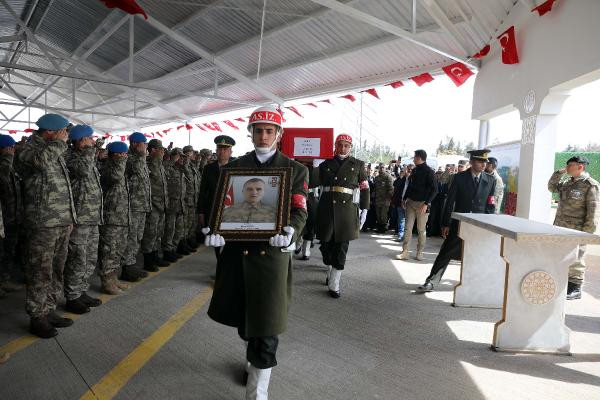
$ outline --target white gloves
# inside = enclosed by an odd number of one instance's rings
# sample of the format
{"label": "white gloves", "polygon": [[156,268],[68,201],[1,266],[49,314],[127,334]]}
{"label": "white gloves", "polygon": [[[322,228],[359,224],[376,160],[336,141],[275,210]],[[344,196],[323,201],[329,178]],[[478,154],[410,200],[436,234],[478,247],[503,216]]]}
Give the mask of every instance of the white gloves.
{"label": "white gloves", "polygon": [[285,226],[287,227],[283,227],[283,231],[287,234],[286,235],[278,234],[274,236],[269,239],[269,244],[274,247],[282,247],[286,248],[290,246],[293,235],[295,231],[293,227],[289,226]]}
{"label": "white gloves", "polygon": [[360,224],[359,230],[362,229],[367,217],[367,213],[368,211],[367,209],[364,209],[360,210],[359,218]]}
{"label": "white gloves", "polygon": [[210,247],[221,247],[225,245],[225,241],[223,237],[221,235],[215,234],[207,234],[210,232],[210,228],[206,227],[207,228],[202,228],[202,233],[206,236],[204,242],[205,246]]}

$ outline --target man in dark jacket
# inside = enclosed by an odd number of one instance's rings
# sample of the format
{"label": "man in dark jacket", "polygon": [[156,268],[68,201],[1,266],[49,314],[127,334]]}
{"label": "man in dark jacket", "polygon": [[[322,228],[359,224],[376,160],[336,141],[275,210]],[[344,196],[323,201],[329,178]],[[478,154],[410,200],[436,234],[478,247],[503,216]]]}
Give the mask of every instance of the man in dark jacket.
{"label": "man in dark jacket", "polygon": [[484,213],[491,214],[495,212],[494,198],[496,182],[494,178],[483,172],[487,161],[489,149],[469,151],[471,167],[465,171],[455,175],[450,186],[442,218],[442,235],[445,239],[433,265],[430,274],[423,285],[419,286],[417,292],[429,292],[434,290],[433,282],[438,285],[451,259],[459,259],[461,255],[462,240],[458,236],[459,221],[450,219],[452,212],[467,213]]}
{"label": "man in dark jacket", "polygon": [[437,193],[437,182],[435,176],[435,172],[426,164],[427,154],[424,150],[415,150],[413,160],[415,166],[408,180],[408,186],[402,199],[406,214],[406,221],[404,238],[403,243],[403,250],[399,258],[404,260],[409,258],[409,248],[412,237],[412,232],[415,221],[417,222],[418,240],[416,259],[420,261],[423,260],[423,252],[426,240],[426,226],[429,214],[431,204]]}

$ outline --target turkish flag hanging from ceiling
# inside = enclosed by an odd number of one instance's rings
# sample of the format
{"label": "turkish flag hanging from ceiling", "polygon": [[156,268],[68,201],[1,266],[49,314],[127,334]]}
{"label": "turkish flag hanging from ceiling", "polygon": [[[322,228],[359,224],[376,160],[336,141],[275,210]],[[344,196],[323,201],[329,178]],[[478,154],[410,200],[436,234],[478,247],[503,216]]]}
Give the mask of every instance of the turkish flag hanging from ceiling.
{"label": "turkish flag hanging from ceiling", "polygon": [[423,73],[423,74],[410,78],[412,80],[420,87],[426,83],[433,81],[435,79],[428,73]]}
{"label": "turkish flag hanging from ceiling", "polygon": [[131,15],[139,14],[143,15],[146,20],[148,17],[144,10],[137,4],[135,0],[99,0],[103,3],[109,8],[118,8]]}
{"label": "turkish flag hanging from ceiling", "polygon": [[352,101],[350,102],[354,102],[357,99],[352,95],[350,94],[346,94],[348,95],[340,96],[340,98],[342,98]]}
{"label": "turkish flag hanging from ceiling", "polygon": [[240,130],[239,129],[232,121],[228,120],[224,120],[223,122],[227,125],[236,130]]}
{"label": "turkish flag hanging from ceiling", "polygon": [[474,55],[473,54],[473,58],[480,59],[484,58],[489,52],[491,48],[492,47],[488,44],[482,48],[479,52]]}
{"label": "turkish flag hanging from ceiling", "polygon": [[378,99],[380,99],[378,94],[375,88],[371,88],[364,91],[362,92],[365,92],[369,94]]}
{"label": "turkish flag hanging from ceiling", "polygon": [[541,4],[531,10],[533,11],[538,11],[539,16],[542,16],[547,13],[551,11],[555,0],[547,0]]}
{"label": "turkish flag hanging from ceiling", "polygon": [[513,25],[502,34],[498,37],[500,44],[502,48],[502,62],[505,64],[515,64],[519,62],[516,41],[515,30]]}
{"label": "turkish flag hanging from ceiling", "polygon": [[405,85],[401,82],[403,81],[396,81],[388,84],[386,84],[386,86],[390,86],[395,89],[401,87]]}
{"label": "turkish flag hanging from ceiling", "polygon": [[465,83],[468,79],[473,73],[467,66],[459,62],[447,66],[442,68],[442,69],[455,84],[458,87]]}

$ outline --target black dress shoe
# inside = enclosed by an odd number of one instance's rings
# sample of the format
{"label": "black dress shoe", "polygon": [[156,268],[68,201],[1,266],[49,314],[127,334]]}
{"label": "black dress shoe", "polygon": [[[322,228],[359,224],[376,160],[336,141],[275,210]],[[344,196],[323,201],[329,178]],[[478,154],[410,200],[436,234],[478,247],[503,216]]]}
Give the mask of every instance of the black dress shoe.
{"label": "black dress shoe", "polygon": [[81,298],[76,298],[78,299],[71,300],[67,300],[66,303],[66,310],[75,314],[84,314],[90,312],[90,308],[79,299]]}
{"label": "black dress shoe", "polygon": [[49,323],[47,316],[42,316],[44,317],[31,318],[30,323],[30,332],[35,335],[41,338],[51,338],[58,335],[58,331]]}
{"label": "black dress shoe", "polygon": [[308,256],[302,256],[300,259],[300,260],[307,261],[310,259]]}
{"label": "black dress shoe", "polygon": [[97,307],[101,305],[102,303],[103,302],[99,299],[91,297],[85,292],[83,292],[80,297],[80,300],[89,307]]}
{"label": "black dress shoe", "polygon": [[71,326],[74,322],[72,319],[59,316],[55,311],[48,313],[47,319],[50,324],[54,327],[59,328],[63,328]]}
{"label": "black dress shoe", "polygon": [[340,298],[341,296],[341,295],[340,291],[336,291],[330,290],[328,292],[331,297],[334,298]]}

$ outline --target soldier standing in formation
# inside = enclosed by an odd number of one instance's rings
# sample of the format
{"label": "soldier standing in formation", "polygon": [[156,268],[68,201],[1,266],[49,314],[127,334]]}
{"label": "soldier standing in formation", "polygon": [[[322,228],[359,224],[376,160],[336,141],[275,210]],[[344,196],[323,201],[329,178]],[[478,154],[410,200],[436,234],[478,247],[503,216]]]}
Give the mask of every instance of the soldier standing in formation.
{"label": "soldier standing in formation", "polygon": [[[216,192],[220,173],[222,167],[229,163],[232,153],[233,146],[236,144],[234,139],[226,135],[218,135],[214,140],[216,147],[216,151],[217,161],[206,165],[203,169],[202,173],[201,182],[198,205],[199,223],[202,228],[207,227],[211,220],[211,215],[213,204],[214,196]],[[215,255],[218,259],[220,252],[220,247],[214,247]],[[202,152],[200,156],[204,159]]]}
{"label": "soldier standing in formation", "polygon": [[31,136],[31,141],[25,145],[19,155],[19,173],[23,178],[24,221],[28,231],[26,274],[26,309],[31,319],[30,328],[31,333],[43,338],[51,338],[58,334],[56,327],[66,327],[73,324],[73,320],[59,317],[55,312],[58,298],[63,292],[63,272],[67,254],[69,237],[77,218],[75,210],[67,167],[63,156],[67,150],[67,132],[68,120],[56,114],[46,114],[37,121],[38,131]]}
{"label": "soldier standing in formation", "polygon": [[168,207],[168,199],[167,180],[163,160],[165,150],[160,140],[156,139],[151,139],[148,144],[148,153],[147,162],[150,182],[152,209],[146,216],[144,231],[141,245],[141,249],[144,256],[144,270],[154,272],[158,271],[158,267],[168,266],[170,261],[174,261],[177,259],[166,256],[166,261],[160,257],[161,243],[165,225],[165,217]]}
{"label": "soldier standing in formation", "polygon": [[125,173],[127,159],[129,150],[127,144],[122,142],[112,142],[107,147],[108,154],[101,170],[101,180],[104,203],[104,224],[100,228],[100,243],[98,253],[98,262],[99,272],[103,292],[112,295],[120,294],[124,290],[128,289],[128,284],[118,281],[117,276],[120,265],[128,243],[123,239],[127,237],[131,218],[129,198],[129,188]]}
{"label": "soldier standing in formation", "polygon": [[184,160],[185,156],[180,148],[172,148],[170,155],[170,161],[166,169],[168,186],[169,201],[168,199],[169,207],[167,212],[163,240],[163,250],[165,255],[168,259],[177,258],[177,253],[184,255],[189,255],[190,253],[180,245],[184,231],[184,215],[186,208],[185,200],[186,192],[186,182]]}
{"label": "soldier standing in formation", "polygon": [[72,145],[67,161],[77,219],[77,223],[72,230],[69,241],[67,259],[64,272],[64,292],[66,300],[66,310],[78,314],[88,313],[91,307],[96,307],[102,304],[101,300],[88,296],[86,292],[90,289],[89,280],[97,265],[99,238],[99,225],[103,225],[103,199],[99,172],[96,166],[96,151],[92,127],[85,125],[77,125],[70,129],[69,138]]}
{"label": "soldier standing in formation", "polygon": [[469,213],[482,213],[491,214],[495,213],[494,196],[496,182],[491,176],[483,172],[487,161],[489,149],[469,151],[471,167],[465,171],[454,175],[448,194],[442,217],[442,237],[445,239],[435,260],[430,273],[424,284],[418,287],[417,292],[430,292],[434,290],[434,285],[439,283],[451,259],[460,259],[461,255],[462,240],[458,235],[459,220],[451,219],[452,212]]}
{"label": "soldier standing in formation", "polygon": [[0,244],[0,297],[3,297],[4,292],[14,291],[19,289],[19,285],[13,284],[10,280],[17,272],[19,263],[17,256],[17,245],[19,241],[20,227],[22,220],[23,205],[21,197],[20,180],[16,173],[13,165],[16,143],[13,138],[8,135],[0,135],[0,193],[1,213],[3,218],[4,230],[4,238]]}
{"label": "soldier standing in formation", "polygon": [[136,268],[137,256],[144,233],[146,217],[152,210],[151,200],[149,172],[146,159],[147,151],[147,140],[144,134],[139,132],[135,132],[129,136],[130,144],[125,173],[126,178],[129,186],[131,219],[122,270],[121,279],[128,281],[134,282],[144,277],[148,276],[148,273]]}
{"label": "soldier standing in formation", "polygon": [[[559,202],[555,218],[554,225],[594,234],[597,228],[600,217],[600,206],[599,183],[590,176],[585,170],[589,162],[586,157],[575,156],[568,160],[565,168],[554,172],[548,183],[548,188],[551,192],[559,194]],[[569,268],[567,295],[567,300],[580,299],[586,266],[584,260],[586,245],[579,245],[577,260]]]}
{"label": "soldier standing in formation", "polygon": [[352,148],[352,137],[346,134],[339,134],[335,141],[335,158],[325,161],[319,165],[319,180],[323,190],[318,204],[317,221],[317,237],[321,243],[321,250],[324,264],[329,266],[326,282],[331,297],[340,298],[340,278],[345,265],[346,257],[350,241],[359,238],[359,231],[366,220],[367,212],[369,208],[370,194],[364,162],[349,155]]}
{"label": "soldier standing in formation", "polygon": [[267,242],[226,242],[220,235],[210,234],[207,227],[203,231],[207,236],[205,242],[207,246],[224,247],[218,259],[218,272],[208,313],[211,318],[220,323],[238,328],[239,337],[247,341],[247,374],[246,399],[257,399],[266,400],[272,367],[277,365],[276,354],[279,335],[285,331],[292,287],[292,260],[289,246],[295,242],[307,219],[306,204],[308,174],[304,165],[290,159],[276,149],[282,133],[281,114],[273,107],[262,107],[252,113],[248,127],[251,134],[255,150],[229,163],[224,169],[249,168],[255,169],[285,167],[292,167],[290,194],[291,206],[289,226],[284,227],[282,234],[275,235]]}
{"label": "soldier standing in formation", "polygon": [[374,179],[375,201],[375,207],[377,219],[377,233],[385,233],[388,228],[388,217],[389,209],[394,189],[393,185],[394,181],[393,177],[385,170],[385,165],[381,162],[378,167],[379,173]]}
{"label": "soldier standing in formation", "polygon": [[199,188],[197,185],[197,173],[193,165],[195,154],[192,146],[188,145],[183,148],[183,152],[185,156],[184,160],[184,171],[186,179],[186,187],[184,221],[184,231],[180,245],[190,253],[195,252],[198,245],[195,236],[197,220],[196,216],[197,200],[199,192]]}
{"label": "soldier standing in formation", "polygon": [[494,197],[495,209],[495,213],[499,215],[504,195],[504,188],[505,186],[502,179],[497,171],[498,162],[496,158],[490,157],[486,167],[486,173],[490,174],[496,181],[496,185]]}

